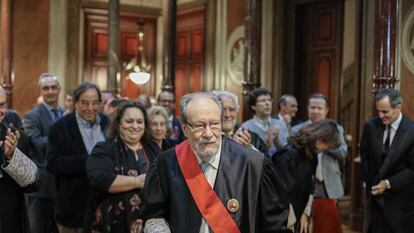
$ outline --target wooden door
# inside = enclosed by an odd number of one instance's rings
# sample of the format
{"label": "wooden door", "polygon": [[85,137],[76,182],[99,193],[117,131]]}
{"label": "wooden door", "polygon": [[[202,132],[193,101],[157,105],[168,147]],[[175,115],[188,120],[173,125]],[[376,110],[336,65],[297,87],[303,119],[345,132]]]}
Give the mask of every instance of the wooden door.
{"label": "wooden door", "polygon": [[287,49],[287,62],[291,61],[287,66],[287,74],[285,78],[283,90],[287,93],[292,93],[297,97],[299,105],[299,117],[303,119],[307,119],[307,102],[309,95],[315,92],[320,92],[327,96],[330,102],[330,110],[328,118],[337,118],[337,109],[339,86],[339,77],[341,48],[342,14],[343,2],[338,0],[330,0],[328,1],[291,1],[288,6],[289,12],[289,16],[287,28],[295,28],[288,33],[288,41],[293,41]]}
{"label": "wooden door", "polygon": [[[204,20],[205,10],[203,6],[202,8],[184,12],[178,13],[177,20],[176,52],[175,86],[176,99],[179,100],[182,95],[193,92],[198,92],[203,90],[202,83],[202,79],[204,59]],[[176,114],[179,115],[179,106],[178,108],[179,101],[175,101],[177,105],[176,110]]]}

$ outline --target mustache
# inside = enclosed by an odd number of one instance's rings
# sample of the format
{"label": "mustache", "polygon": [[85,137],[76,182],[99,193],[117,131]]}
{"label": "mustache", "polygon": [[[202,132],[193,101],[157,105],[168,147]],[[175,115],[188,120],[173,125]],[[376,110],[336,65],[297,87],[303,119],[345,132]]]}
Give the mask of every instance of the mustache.
{"label": "mustache", "polygon": [[218,140],[202,140],[201,139],[200,144],[207,144],[214,143]]}

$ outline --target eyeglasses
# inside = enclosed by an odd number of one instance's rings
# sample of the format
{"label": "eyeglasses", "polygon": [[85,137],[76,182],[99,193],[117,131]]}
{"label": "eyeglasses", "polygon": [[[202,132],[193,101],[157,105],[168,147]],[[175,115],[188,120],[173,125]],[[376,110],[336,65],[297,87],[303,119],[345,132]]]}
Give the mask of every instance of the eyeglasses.
{"label": "eyeglasses", "polygon": [[100,102],[98,101],[92,101],[80,100],[80,105],[85,106],[90,106],[88,105],[96,106],[100,105]]}
{"label": "eyeglasses", "polygon": [[217,121],[218,122],[211,122],[207,124],[203,123],[197,123],[191,124],[187,122],[186,124],[190,127],[192,131],[198,133],[205,132],[207,129],[208,126],[212,131],[221,131],[221,122]]}
{"label": "eyeglasses", "polygon": [[49,86],[43,86],[41,87],[42,91],[54,91],[58,90],[59,87],[56,85],[53,85]]}

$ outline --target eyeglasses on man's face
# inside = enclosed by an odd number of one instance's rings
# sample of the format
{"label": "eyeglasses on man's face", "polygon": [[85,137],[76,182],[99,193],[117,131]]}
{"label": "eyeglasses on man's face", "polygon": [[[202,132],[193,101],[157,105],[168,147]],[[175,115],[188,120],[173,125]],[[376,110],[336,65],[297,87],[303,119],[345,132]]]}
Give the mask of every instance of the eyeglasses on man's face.
{"label": "eyeglasses on man's face", "polygon": [[49,85],[51,86],[46,85],[41,87],[42,91],[57,91],[59,87],[58,85]]}
{"label": "eyeglasses on man's face", "polygon": [[221,122],[219,121],[215,121],[208,123],[209,124],[199,122],[195,123],[192,124],[188,122],[186,123],[190,128],[192,131],[197,133],[204,132],[207,130],[207,126],[208,127],[213,131],[221,131]]}

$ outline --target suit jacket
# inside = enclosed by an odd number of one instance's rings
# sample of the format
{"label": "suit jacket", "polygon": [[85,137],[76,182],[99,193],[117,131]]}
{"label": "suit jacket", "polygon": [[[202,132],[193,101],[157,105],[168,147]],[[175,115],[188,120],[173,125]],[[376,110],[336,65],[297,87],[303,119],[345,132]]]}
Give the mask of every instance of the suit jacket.
{"label": "suit jacket", "polygon": [[[240,202],[240,208],[234,213],[229,213],[242,232],[258,233],[275,232],[280,232],[287,220],[288,214],[287,193],[284,185],[274,169],[272,163],[259,152],[245,148],[227,137],[222,137],[222,150],[214,190],[226,208],[228,199],[235,198]],[[188,232],[199,232],[201,221],[201,215],[198,209],[181,172],[174,149],[163,151],[155,161],[147,174],[143,194],[144,203],[142,209],[144,219],[155,218],[164,218],[168,221],[171,232],[187,233]]]}
{"label": "suit jacket", "polygon": [[[370,119],[364,126],[363,135],[361,139],[360,148],[364,178],[367,190],[368,201],[380,207],[381,211],[385,216],[386,224],[396,233],[411,232],[414,228],[414,146],[414,123],[403,115],[401,121],[385,159],[382,158],[383,139],[383,135],[385,128],[380,119],[377,117]],[[388,179],[391,185],[391,189],[387,190],[379,197],[372,197],[370,191],[372,186],[377,184],[384,179]],[[379,213],[372,212],[374,215]]]}
{"label": "suit jacket", "polygon": [[[37,165],[46,171],[46,157],[47,140],[49,133],[49,128],[54,122],[48,110],[44,104],[40,104],[32,109],[26,113],[24,127],[25,131],[29,138],[30,145],[32,150],[32,158]],[[32,197],[37,197],[49,199],[53,198],[54,188],[54,177],[50,173],[46,173],[43,179],[43,181],[38,192],[28,195]],[[63,109],[60,107],[58,107],[62,113],[63,113]]]}
{"label": "suit jacket", "polygon": [[[47,170],[55,175],[55,184],[56,194],[55,201],[56,219],[59,224],[69,227],[76,228],[81,228],[83,225],[84,218],[87,205],[89,185],[87,181],[85,164],[88,157],[87,151],[82,138],[78,124],[77,124],[75,112],[72,112],[58,119],[50,128],[47,149]],[[105,132],[109,121],[107,117],[100,113],[100,123],[101,129]]]}
{"label": "suit jacket", "polygon": [[[29,233],[29,226],[24,197],[24,193],[32,192],[37,190],[37,183],[35,183],[25,187],[20,187],[14,179],[5,172],[1,166],[0,167],[0,233]],[[18,144],[18,148],[26,155],[29,156],[30,152],[26,135],[21,130],[22,124],[20,118],[16,112],[8,110],[3,120],[0,124],[0,140],[4,140],[6,130],[11,122],[14,127],[18,128],[21,134],[21,137]],[[3,153],[0,151],[0,165],[4,163]]]}
{"label": "suit jacket", "polygon": [[[340,146],[334,150],[322,152],[322,161],[321,159],[323,179],[326,191],[329,198],[334,199],[338,199],[344,195],[344,191],[341,176],[340,166],[339,161],[346,158],[347,154],[347,149],[348,147],[345,141],[344,136],[344,131],[343,127],[337,124],[337,128],[339,133]],[[310,121],[306,121],[292,128],[292,133],[295,134],[302,128],[307,125],[311,123]]]}

